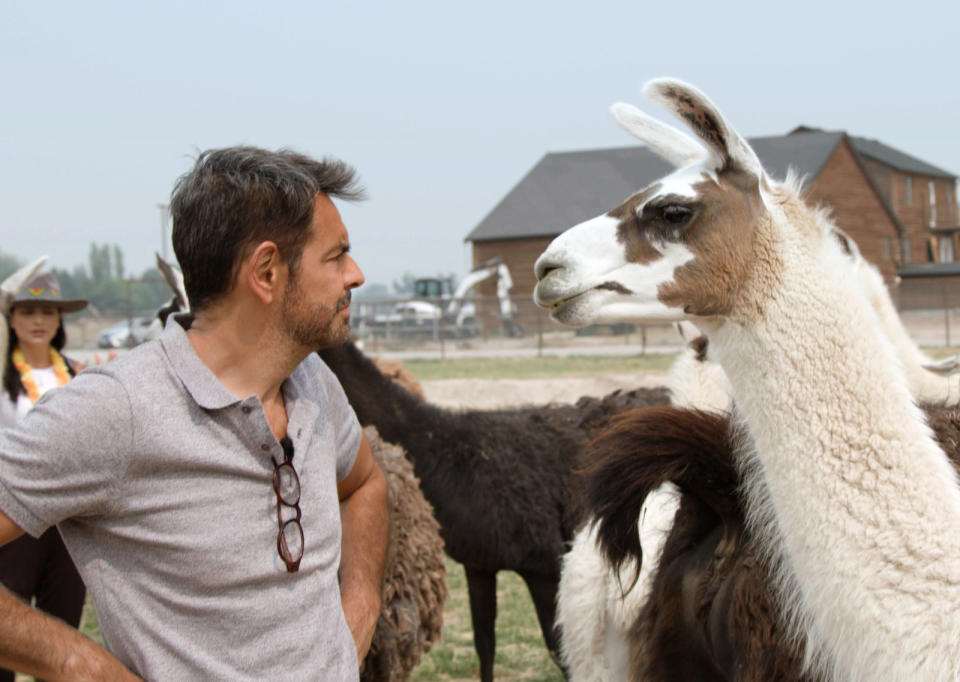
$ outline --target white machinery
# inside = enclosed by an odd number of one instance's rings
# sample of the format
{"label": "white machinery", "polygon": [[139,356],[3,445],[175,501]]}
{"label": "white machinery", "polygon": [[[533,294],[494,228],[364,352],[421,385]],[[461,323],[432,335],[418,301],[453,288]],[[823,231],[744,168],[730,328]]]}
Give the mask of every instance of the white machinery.
{"label": "white machinery", "polygon": [[497,277],[496,287],[501,319],[506,333],[511,336],[520,336],[523,332],[522,328],[514,319],[516,307],[510,298],[513,282],[508,268],[498,257],[479,266],[466,275],[454,291],[450,278],[419,278],[414,281],[414,296],[412,300],[396,303],[389,316],[380,316],[379,323],[385,323],[389,317],[391,323],[409,327],[433,327],[438,322],[443,322],[445,327],[460,337],[474,336],[477,332],[476,307],[473,302],[465,299],[476,285],[492,277]]}
{"label": "white machinery", "polygon": [[431,278],[422,278],[415,281],[415,297],[425,299],[441,298],[448,301],[443,308],[443,317],[454,322],[457,328],[462,328],[476,317],[475,303],[463,300],[477,284],[493,276],[497,276],[496,291],[500,306],[501,318],[512,321],[517,308],[510,298],[513,282],[508,268],[498,257],[477,267],[465,276],[455,291],[450,292],[450,280]]}

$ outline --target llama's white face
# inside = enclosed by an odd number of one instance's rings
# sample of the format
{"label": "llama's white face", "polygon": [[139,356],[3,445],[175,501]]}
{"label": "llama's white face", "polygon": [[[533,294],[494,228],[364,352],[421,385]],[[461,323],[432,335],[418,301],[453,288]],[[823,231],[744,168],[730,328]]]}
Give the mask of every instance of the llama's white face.
{"label": "llama's white face", "polygon": [[640,192],[602,216],[573,227],[555,239],[537,261],[535,270],[538,281],[534,294],[535,303],[550,310],[553,320],[578,327],[596,322],[655,320],[673,320],[729,314],[735,291],[745,276],[750,258],[754,220],[763,207],[755,177],[731,170],[715,175],[701,167],[681,170]]}
{"label": "llama's white face", "polygon": [[688,227],[697,210],[698,196],[694,186],[705,179],[701,173],[680,171],[638,193],[607,213],[573,227],[556,238],[538,259],[535,268],[538,283],[533,296],[537,304],[550,309],[551,317],[564,324],[585,325],[595,322],[647,319],[681,319],[684,315],[682,307],[665,304],[657,295],[660,286],[672,282],[675,269],[693,260],[695,255],[680,238],[682,231]]}
{"label": "llama's white face", "polygon": [[708,100],[690,87],[672,81],[655,84],[655,95],[672,107],[702,139],[703,144],[659,123],[633,108],[620,105],[613,110],[618,121],[668,160],[686,166],[644,189],[605,214],[571,228],[555,239],[534,265],[538,283],[533,294],[536,304],[549,309],[553,320],[578,327],[596,322],[680,319],[730,314],[752,258],[755,225],[765,209],[760,193],[762,170],[753,152],[724,122]]}

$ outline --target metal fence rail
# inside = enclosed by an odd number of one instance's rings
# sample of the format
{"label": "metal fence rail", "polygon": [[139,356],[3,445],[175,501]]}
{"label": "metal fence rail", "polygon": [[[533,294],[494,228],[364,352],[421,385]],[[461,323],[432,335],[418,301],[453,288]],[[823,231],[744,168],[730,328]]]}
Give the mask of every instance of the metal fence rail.
{"label": "metal fence rail", "polygon": [[545,311],[538,307],[527,297],[512,297],[508,302],[492,297],[478,296],[464,300],[388,299],[354,301],[352,306],[351,327],[354,334],[370,353],[411,357],[437,357],[479,355],[524,355],[615,354],[632,355],[656,352],[678,352],[683,342],[673,324],[599,324],[576,330],[553,322]]}

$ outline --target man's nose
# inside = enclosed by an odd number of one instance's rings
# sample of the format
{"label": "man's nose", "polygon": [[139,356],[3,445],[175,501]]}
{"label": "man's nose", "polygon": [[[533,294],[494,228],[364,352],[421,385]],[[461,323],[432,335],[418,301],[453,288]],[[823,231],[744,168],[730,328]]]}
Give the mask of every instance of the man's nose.
{"label": "man's nose", "polygon": [[347,284],[349,288],[355,288],[361,286],[365,281],[365,277],[363,273],[356,262],[351,256],[347,255],[349,262],[349,268],[347,280]]}

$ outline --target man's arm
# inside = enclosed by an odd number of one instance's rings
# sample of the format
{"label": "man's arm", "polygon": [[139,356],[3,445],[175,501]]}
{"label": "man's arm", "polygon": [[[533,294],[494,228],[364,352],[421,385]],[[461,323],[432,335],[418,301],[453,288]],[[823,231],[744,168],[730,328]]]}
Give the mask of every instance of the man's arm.
{"label": "man's arm", "polygon": [[[105,649],[66,624],[30,607],[0,585],[0,666],[33,675],[38,678],[49,680],[109,680],[123,681],[139,679]],[[0,511],[0,546],[18,537],[24,532],[6,514]]]}
{"label": "man's arm", "polygon": [[354,637],[359,659],[357,664],[362,664],[370,645],[380,612],[383,572],[387,547],[387,536],[386,479],[373,457],[367,437],[363,435],[357,457],[350,474],[337,485],[341,505],[342,541],[340,572],[342,603],[347,623]]}
{"label": "man's arm", "polygon": [[0,547],[22,535],[24,531],[4,513],[0,509]]}

